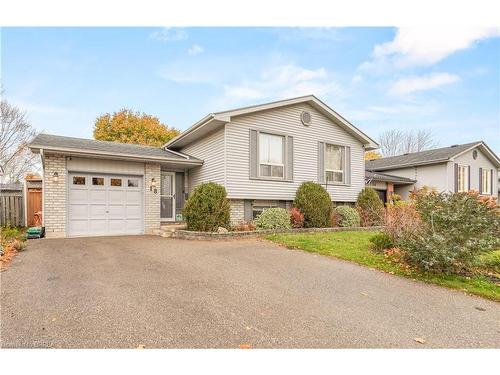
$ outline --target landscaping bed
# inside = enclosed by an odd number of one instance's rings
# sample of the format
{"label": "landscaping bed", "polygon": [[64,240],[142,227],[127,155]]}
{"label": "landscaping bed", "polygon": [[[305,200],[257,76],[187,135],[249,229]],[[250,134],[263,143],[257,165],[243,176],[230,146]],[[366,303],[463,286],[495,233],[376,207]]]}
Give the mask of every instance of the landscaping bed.
{"label": "landscaping bed", "polygon": [[4,226],[0,228],[0,271],[5,270],[7,265],[12,259],[15,256],[20,252],[24,250],[26,246],[26,237],[25,228],[21,228],[8,226]]}
{"label": "landscaping bed", "polygon": [[500,285],[496,280],[495,274],[499,277],[498,272],[498,259],[500,255],[500,250],[478,257],[477,267],[467,276],[460,275],[429,273],[421,271],[399,262],[387,254],[374,252],[370,248],[371,244],[370,240],[378,231],[357,231],[347,230],[345,231],[332,231],[320,233],[278,233],[266,235],[266,239],[292,249],[300,249],[353,262],[388,273],[451,288],[500,302]]}

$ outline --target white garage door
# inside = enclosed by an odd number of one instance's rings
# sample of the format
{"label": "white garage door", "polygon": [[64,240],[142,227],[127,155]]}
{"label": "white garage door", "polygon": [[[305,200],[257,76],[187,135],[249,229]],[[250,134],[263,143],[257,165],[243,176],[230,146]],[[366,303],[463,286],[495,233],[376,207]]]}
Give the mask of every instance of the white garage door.
{"label": "white garage door", "polygon": [[142,177],[136,176],[121,176],[80,173],[70,173],[68,183],[68,236],[116,235],[121,234],[143,234],[143,204]]}

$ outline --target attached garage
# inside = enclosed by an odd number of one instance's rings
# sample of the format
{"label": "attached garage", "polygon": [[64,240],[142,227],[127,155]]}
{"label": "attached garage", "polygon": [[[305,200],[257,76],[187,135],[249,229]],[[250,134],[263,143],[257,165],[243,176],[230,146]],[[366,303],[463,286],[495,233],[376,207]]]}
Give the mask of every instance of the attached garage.
{"label": "attached garage", "polygon": [[143,176],[112,175],[77,173],[68,173],[68,212],[67,216],[68,224],[68,236],[76,236],[131,235],[144,233],[143,210],[143,196],[142,192]]}

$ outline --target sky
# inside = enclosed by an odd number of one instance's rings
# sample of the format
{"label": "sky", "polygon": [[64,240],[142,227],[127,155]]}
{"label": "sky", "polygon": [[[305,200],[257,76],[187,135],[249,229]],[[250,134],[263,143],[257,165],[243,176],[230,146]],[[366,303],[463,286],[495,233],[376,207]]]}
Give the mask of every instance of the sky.
{"label": "sky", "polygon": [[164,124],[183,130],[209,113],[286,98],[314,94],[374,139],[385,129],[429,129],[441,147],[484,139],[496,153],[500,155],[500,29],[476,28],[220,28],[149,28],[1,28],[1,82],[4,98],[25,110],[31,123],[37,130],[52,134],[91,138],[94,121],[99,115],[127,108],[157,116]]}

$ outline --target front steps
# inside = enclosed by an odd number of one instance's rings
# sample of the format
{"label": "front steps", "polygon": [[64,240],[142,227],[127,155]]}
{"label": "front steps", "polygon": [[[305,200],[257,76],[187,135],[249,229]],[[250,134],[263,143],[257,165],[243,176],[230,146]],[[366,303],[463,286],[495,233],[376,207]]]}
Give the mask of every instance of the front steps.
{"label": "front steps", "polygon": [[158,235],[165,238],[169,238],[173,237],[176,230],[181,230],[186,228],[186,224],[182,222],[178,222],[174,223],[164,223],[160,225],[160,229],[157,229],[153,230],[153,234]]}

